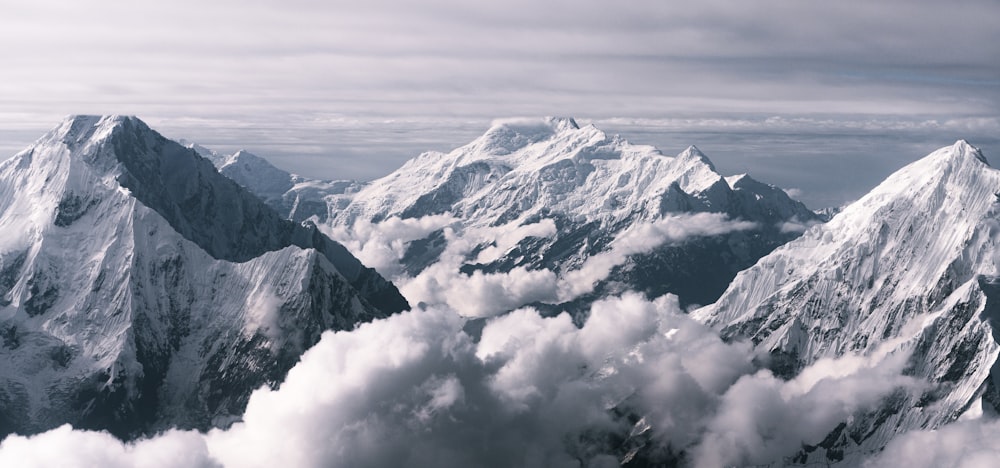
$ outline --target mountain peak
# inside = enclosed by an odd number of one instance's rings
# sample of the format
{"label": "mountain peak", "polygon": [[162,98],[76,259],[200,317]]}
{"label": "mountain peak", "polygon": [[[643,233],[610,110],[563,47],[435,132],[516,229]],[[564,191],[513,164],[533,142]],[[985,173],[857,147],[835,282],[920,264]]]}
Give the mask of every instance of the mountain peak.
{"label": "mountain peak", "polygon": [[248,151],[241,149],[224,160],[218,167],[219,172],[262,197],[266,199],[279,198],[294,186],[291,174],[272,165],[267,160]]}
{"label": "mountain peak", "polygon": [[[124,165],[155,165],[159,162],[142,159],[149,156],[149,151],[130,151],[133,149],[147,147],[155,143],[159,135],[135,116],[109,115],[70,115],[10,161],[22,167],[33,166],[44,181],[38,182],[54,193],[70,188],[64,184],[70,181],[74,191],[89,191],[88,187],[93,181],[93,177],[103,179],[110,175],[118,175]],[[132,159],[122,157],[126,152]]]}
{"label": "mountain peak", "polygon": [[[855,417],[827,440],[832,441],[841,434],[862,434],[837,440],[839,453],[881,449],[887,441],[884,434],[918,428],[932,428],[957,419],[967,409],[979,403],[984,387],[995,385],[997,346],[989,317],[995,297],[981,279],[997,272],[995,235],[1000,172],[986,166],[981,153],[962,139],[900,169],[866,195],[850,205],[826,223],[806,231],[802,237],[779,248],[739,274],[716,303],[693,312],[691,316],[720,328],[725,339],[750,339],[760,353],[769,355],[773,372],[787,379],[819,360],[851,355],[885,356],[887,352],[908,354],[906,375],[928,380],[919,390],[893,395],[891,416],[881,407],[874,413]],[[997,399],[981,398],[982,406],[991,410]],[[934,397],[927,399],[926,387],[934,389]],[[812,456],[804,453],[803,464]]]}
{"label": "mountain peak", "polygon": [[241,149],[229,156],[223,165],[237,164],[273,168],[274,166],[265,159],[244,149]]}
{"label": "mountain peak", "polygon": [[974,147],[964,140],[959,140],[952,145],[943,147],[920,159],[909,164],[887,178],[860,201],[862,205],[881,205],[883,200],[921,196],[931,196],[935,190],[942,190],[957,197],[959,193],[975,194],[984,189],[980,184],[993,179],[991,174],[995,172],[979,149]]}
{"label": "mountain peak", "polygon": [[76,114],[66,116],[57,128],[70,128],[85,129],[89,127],[102,128],[111,128],[119,126],[125,123],[138,123],[145,126],[144,122],[136,116],[132,115],[109,114],[103,115]]}
{"label": "mountain peak", "polygon": [[571,117],[546,116],[544,117],[517,117],[496,119],[491,122],[491,129],[500,128],[507,128],[515,130],[521,130],[546,128],[554,132],[569,130],[577,130],[580,128],[576,121]]}
{"label": "mountain peak", "polygon": [[967,141],[963,139],[958,139],[949,149],[955,158],[962,158],[973,157],[988,166],[990,166],[988,161],[979,148],[972,145]]}
{"label": "mountain peak", "polygon": [[88,141],[105,137],[110,135],[111,131],[129,121],[137,122],[145,126],[139,119],[133,116],[111,115],[69,115],[60,124],[41,140],[57,140],[71,147],[76,147]]}
{"label": "mountain peak", "polygon": [[574,118],[570,117],[547,117],[550,119],[558,123],[558,125],[573,129],[578,129],[580,128]]}
{"label": "mountain peak", "polygon": [[300,354],[318,341],[323,330],[352,328],[355,324],[409,308],[397,289],[315,228],[285,220],[190,149],[163,137],[133,116],[70,116],[25,151],[0,164],[0,327],[5,333],[0,352],[3,371],[0,380],[0,434],[39,432],[64,423],[130,438],[168,426],[203,429],[234,420],[254,389],[280,380]]}
{"label": "mountain peak", "polygon": [[572,117],[515,117],[503,119],[496,119],[490,125],[490,129],[485,133],[488,135],[492,133],[505,132],[513,132],[522,135],[529,136],[533,135],[540,136],[545,136],[580,129],[580,127]]}
{"label": "mountain peak", "polygon": [[754,179],[747,173],[739,174],[725,177],[726,182],[728,183],[731,188],[735,189],[740,187],[749,186],[766,185]]}
{"label": "mountain peak", "polygon": [[573,118],[550,117],[530,118],[511,118],[494,120],[487,131],[471,145],[480,153],[494,155],[505,155],[536,143],[554,138],[573,134],[581,129]]}
{"label": "mountain peak", "polygon": [[712,171],[716,171],[713,163],[709,160],[707,156],[703,153],[694,145],[691,145],[681,153],[677,156],[681,159],[686,159],[690,160],[699,161],[707,165]]}
{"label": "mountain peak", "polygon": [[[33,187],[32,193],[8,202],[8,212],[33,213],[39,227],[51,223],[64,228],[80,219],[107,197],[98,192],[120,188],[138,203],[158,214],[179,234],[217,260],[244,262],[268,252],[280,250],[292,245],[304,249],[316,249],[376,307],[397,310],[407,308],[405,301],[395,290],[390,292],[384,305],[369,292],[380,291],[388,283],[365,267],[342,246],[321,235],[315,228],[288,221],[247,190],[218,172],[212,163],[192,149],[165,138],[134,116],[70,116],[47,135],[0,167],[0,179],[21,180]],[[51,211],[37,209],[36,193],[42,193]],[[0,185],[0,199],[18,194]],[[48,217],[54,212],[54,222]]]}

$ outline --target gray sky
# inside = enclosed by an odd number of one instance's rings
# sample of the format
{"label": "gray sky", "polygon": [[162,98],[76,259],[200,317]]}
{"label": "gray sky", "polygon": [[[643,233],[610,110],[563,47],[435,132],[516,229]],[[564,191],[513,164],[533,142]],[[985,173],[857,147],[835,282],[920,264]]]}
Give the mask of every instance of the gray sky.
{"label": "gray sky", "polygon": [[[696,143],[725,172],[749,172],[768,182],[802,189],[802,198],[815,207],[854,199],[893,169],[958,138],[967,138],[1000,162],[1000,3],[995,0],[840,2],[767,1],[539,1],[472,2],[455,0],[358,2],[283,0],[194,2],[3,0],[0,10],[0,151],[11,156],[69,113],[135,113],[168,136],[193,140],[223,150],[246,147],[293,171],[328,178],[370,178],[385,174],[424,149],[447,150],[477,136],[498,116],[571,115],[639,142],[657,144],[668,155]],[[838,174],[862,173],[845,185]]]}

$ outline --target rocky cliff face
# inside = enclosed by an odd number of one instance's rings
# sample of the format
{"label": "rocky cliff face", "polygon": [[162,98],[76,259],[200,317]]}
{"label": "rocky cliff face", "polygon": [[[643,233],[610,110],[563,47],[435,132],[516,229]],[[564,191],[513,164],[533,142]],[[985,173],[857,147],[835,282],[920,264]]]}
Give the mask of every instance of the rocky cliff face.
{"label": "rocky cliff face", "polygon": [[72,117],[27,149],[0,165],[0,360],[0,433],[34,433],[68,422],[83,428],[106,429],[125,438],[172,426],[206,428],[239,418],[251,390],[265,384],[275,385],[325,329],[343,329],[408,308],[396,288],[315,229],[284,220],[247,191],[221,175],[193,151],[160,136],[134,117]]}

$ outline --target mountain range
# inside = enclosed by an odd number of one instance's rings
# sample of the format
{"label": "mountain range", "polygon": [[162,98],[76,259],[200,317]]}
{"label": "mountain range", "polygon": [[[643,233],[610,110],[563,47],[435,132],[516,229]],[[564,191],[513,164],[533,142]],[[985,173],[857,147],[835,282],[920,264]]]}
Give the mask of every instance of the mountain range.
{"label": "mountain range", "polygon": [[[220,171],[268,202],[290,219],[301,219],[306,212],[327,234],[348,231],[358,224],[376,224],[391,220],[416,220],[447,216],[440,228],[407,241],[397,260],[405,274],[414,277],[441,260],[447,246],[446,226],[451,237],[464,237],[469,243],[456,267],[464,274],[507,274],[516,270],[547,270],[559,275],[580,269],[593,257],[614,251],[616,240],[645,226],[660,226],[681,215],[712,214],[720,220],[745,221],[744,228],[664,242],[630,250],[610,265],[611,271],[594,277],[593,285],[571,293],[543,298],[535,304],[556,311],[568,308],[578,310],[596,298],[635,289],[653,297],[674,292],[684,305],[713,303],[736,274],[778,246],[798,236],[805,227],[822,219],[782,190],[757,181],[744,174],[727,178],[717,172],[709,159],[693,146],[676,156],[665,156],[655,147],[632,144],[616,135],[608,135],[592,125],[581,127],[571,118],[500,120],[473,142],[447,153],[430,152],[419,155],[385,177],[367,183],[309,180],[277,169],[259,157],[243,151],[214,160]],[[536,230],[510,240],[511,233],[536,225]],[[300,206],[315,207],[303,212]]]}
{"label": "mountain range", "polygon": [[[500,122],[474,142],[448,153],[424,153],[388,176],[329,197],[327,214],[315,220],[332,227],[447,214],[456,217],[459,229],[507,229],[552,218],[557,229],[537,237],[526,236],[490,262],[475,262],[477,253],[496,244],[497,233],[469,252],[460,267],[463,272],[508,272],[517,267],[552,270],[564,275],[612,248],[615,239],[637,224],[657,222],[673,214],[707,212],[753,222],[753,227],[714,236],[701,236],[631,254],[596,284],[589,297],[603,297],[625,290],[639,290],[651,297],[670,292],[679,295],[684,303],[711,304],[694,311],[691,316],[718,329],[726,340],[749,340],[759,354],[756,363],[787,380],[819,361],[856,355],[879,361],[902,355],[908,357],[902,374],[922,382],[918,387],[898,388],[874,407],[865,409],[780,464],[841,463],[854,466],[906,431],[939,428],[966,415],[997,414],[1000,399],[992,370],[1000,352],[994,329],[998,286],[997,245],[1000,176],[977,148],[961,140],[898,171],[860,200],[841,208],[813,213],[778,189],[745,176],[723,177],[694,146],[675,157],[662,156],[655,148],[634,145],[568,119],[545,120]],[[400,261],[412,275],[436,262],[447,245],[440,230],[412,243]],[[552,305],[554,311],[572,309],[572,302]]]}
{"label": "mountain range", "polygon": [[[995,326],[1000,317],[1000,174],[977,148],[961,140],[899,170],[861,199],[840,209],[813,212],[781,190],[745,175],[723,176],[695,146],[673,157],[565,118],[499,120],[479,138],[448,153],[424,152],[385,177],[370,182],[317,180],[287,173],[246,150],[223,156],[201,146],[169,141],[132,116],[72,116],[0,168],[0,434],[39,433],[65,423],[130,439],[170,428],[223,428],[240,419],[253,389],[279,386],[298,359],[328,330],[345,330],[407,310],[448,306],[465,317],[531,318],[506,312],[527,305],[549,317],[568,311],[579,327],[595,302],[636,290],[650,299],[673,293],[694,319],[713,328],[728,343],[745,343],[757,373],[796,386],[819,367],[831,375],[850,375],[855,360],[901,377],[875,404],[852,408],[829,430],[792,448],[794,453],[768,461],[772,466],[859,465],[908,432],[941,428],[960,419],[987,418],[1000,412],[1000,382],[994,371],[1000,351]],[[683,463],[688,454],[643,442],[668,429],[642,414],[623,412],[614,418],[628,421],[631,433],[588,433],[580,439],[627,447],[617,460],[627,466]],[[469,320],[462,332],[479,341],[484,321]],[[614,375],[617,369],[601,368],[589,383]],[[453,376],[438,379],[454,387],[461,380]]]}

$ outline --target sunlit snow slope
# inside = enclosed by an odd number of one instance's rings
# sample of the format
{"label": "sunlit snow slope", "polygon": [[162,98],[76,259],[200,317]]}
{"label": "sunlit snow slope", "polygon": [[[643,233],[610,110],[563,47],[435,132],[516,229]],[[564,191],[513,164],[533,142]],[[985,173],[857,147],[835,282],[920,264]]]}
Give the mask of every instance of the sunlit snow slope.
{"label": "sunlit snow slope", "polygon": [[278,384],[301,353],[315,343],[324,329],[343,329],[408,308],[397,289],[314,228],[286,221],[191,150],[162,137],[135,117],[71,117],[20,154],[0,164],[0,434],[38,432],[69,422],[80,428],[106,429],[124,438],[172,426],[201,428],[226,424],[241,415],[251,391],[265,384]]}

